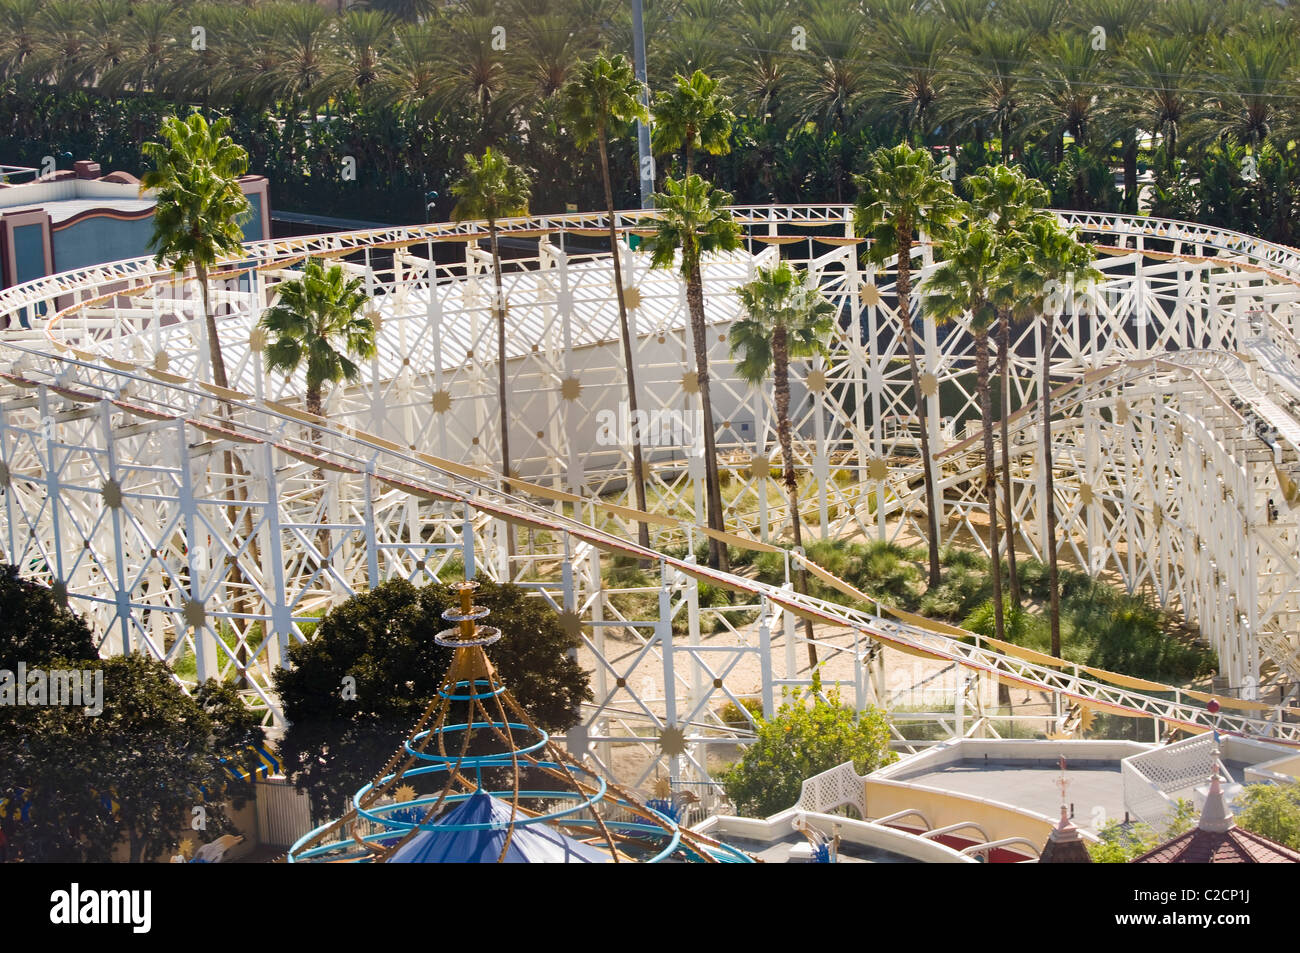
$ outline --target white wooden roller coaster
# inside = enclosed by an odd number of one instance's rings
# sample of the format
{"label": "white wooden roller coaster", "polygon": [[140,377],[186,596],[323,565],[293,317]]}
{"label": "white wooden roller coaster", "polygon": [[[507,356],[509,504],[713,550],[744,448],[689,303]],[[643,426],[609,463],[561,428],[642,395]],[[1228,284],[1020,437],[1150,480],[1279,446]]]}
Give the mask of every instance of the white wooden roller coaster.
{"label": "white wooden roller coaster", "polygon": [[[527,584],[581,634],[595,695],[566,743],[603,764],[617,746],[640,745],[645,772],[707,782],[708,747],[749,736],[718,713],[725,703],[756,695],[771,713],[785,686],[808,685],[797,617],[812,617],[849,702],[885,704],[884,654],[895,650],[952,665],[958,685],[939,720],[950,735],[998,730],[972,687],[996,678],[1042,694],[1057,730],[1068,734],[1086,710],[1146,719],[1154,737],[1212,729],[1300,744],[1300,710],[1261,699],[1261,688],[1300,684],[1300,252],[1215,228],[1120,215],[1061,213],[1094,246],[1104,281],[1049,322],[1028,322],[1014,333],[1010,438],[1017,546],[1042,557],[1046,538],[1036,381],[1042,347],[1051,348],[1058,554],[1180,613],[1219,654],[1222,710],[1211,712],[1210,695],[1055,660],[887,608],[853,609],[698,565],[704,468],[666,425],[699,408],[685,369],[695,366],[682,282],[628,248],[624,252],[640,406],[665,424],[647,449],[649,513],[632,512],[630,447],[614,421],[626,391],[609,255],[582,249],[606,233],[604,214],[542,216],[500,223],[528,252],[507,261],[510,444],[516,472],[505,494],[499,472],[491,268],[474,223],[407,227],[257,243],[219,270],[214,296],[231,389],[212,386],[195,282],[141,258],[57,276],[0,291],[0,313],[9,316],[0,354],[0,545],[4,559],[57,588],[103,635],[102,652],[142,651],[169,662],[188,680],[236,676],[269,721],[283,719],[269,677],[329,606],[395,575],[421,584],[450,569]],[[778,254],[809,270],[841,315],[829,356],[797,365],[792,398],[801,513],[814,538],[913,538],[924,535],[924,502],[910,385],[891,273],[865,269],[846,206],[737,207],[745,248],[704,266],[717,441],[728,485],[727,525],[736,544],[771,550],[790,520],[776,481],[772,395],[737,378],[725,343],[738,310],[733,288]],[[302,411],[303,380],[266,374],[257,319],[305,256],[335,257],[366,281],[380,349],[358,383],[328,393],[324,421]],[[944,537],[979,541],[986,521],[971,338],[962,322],[941,328],[916,320]],[[641,558],[659,577],[643,617],[627,617],[601,569],[616,554]],[[724,617],[700,605],[701,581],[742,594]],[[638,516],[650,525],[652,548],[635,545]],[[924,242],[913,266],[922,278],[933,262]],[[643,213],[622,213],[617,226],[635,233]],[[508,558],[505,527],[513,525],[521,543]],[[758,666],[757,690],[736,673]],[[852,588],[814,568],[831,587]]]}

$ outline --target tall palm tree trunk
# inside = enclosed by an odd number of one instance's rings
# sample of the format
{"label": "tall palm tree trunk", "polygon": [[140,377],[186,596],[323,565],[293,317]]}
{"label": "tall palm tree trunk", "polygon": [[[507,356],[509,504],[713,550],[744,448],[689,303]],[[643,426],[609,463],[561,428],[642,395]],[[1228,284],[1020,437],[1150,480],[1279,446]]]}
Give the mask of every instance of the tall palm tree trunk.
{"label": "tall palm tree trunk", "polygon": [[[320,383],[308,383],[305,396],[305,406],[308,413],[324,418],[321,388]],[[317,545],[321,552],[323,561],[328,562],[331,549],[331,540],[329,530],[321,528],[317,532]],[[313,425],[310,430],[313,452],[321,452],[322,433],[319,428]],[[321,488],[320,499],[324,500],[327,485],[324,470],[319,466],[314,468],[314,474]],[[327,514],[322,513],[322,519],[327,521]]]}
{"label": "tall palm tree trunk", "polygon": [[[613,264],[615,291],[619,309],[620,325],[626,371],[629,413],[632,421],[638,421],[638,403],[631,335],[624,292],[620,250],[615,223],[615,210],[605,134],[603,128],[598,135],[598,142],[608,220],[610,251]],[[633,482],[637,509],[646,511],[645,473],[639,428],[633,428],[632,454],[633,460]],[[638,525],[638,542],[644,548],[650,548],[648,525],[641,521]]]}
{"label": "tall palm tree trunk", "polygon": [[939,550],[939,533],[935,484],[933,474],[925,398],[922,389],[919,367],[913,338],[910,302],[910,254],[912,242],[910,232],[903,232],[900,238],[896,269],[896,286],[899,316],[908,358],[917,417],[919,423],[923,474],[927,511],[928,538],[929,587],[937,587],[941,582],[941,574]]}
{"label": "tall palm tree trunk", "polygon": [[993,602],[996,639],[1004,639],[1005,634],[999,550],[1000,550],[997,508],[996,475],[992,421],[991,391],[989,377],[990,367],[987,331],[979,331],[975,333],[976,345],[977,387],[983,422],[982,428],[985,464],[985,489],[990,525],[990,565],[993,588]]}
{"label": "tall palm tree trunk", "polygon": [[[229,383],[219,339],[216,321],[210,300],[209,274],[206,265],[195,263],[195,272],[200,285],[202,307],[214,385],[229,389]],[[246,489],[236,481],[246,478],[247,474],[238,455],[228,448],[223,454],[227,482],[226,499],[243,504],[247,499]],[[243,531],[249,542],[250,556],[255,564],[259,559],[259,552],[253,529],[251,508],[244,507]],[[247,652],[245,640],[237,639],[236,662],[239,669],[238,687],[242,689],[249,685],[246,674]],[[237,590],[250,585],[236,559],[229,559],[229,584]],[[247,599],[241,595],[236,598],[234,608],[235,614],[246,615],[249,608]],[[238,506],[227,506],[227,518],[232,530],[239,520]],[[230,409],[223,400],[218,405],[222,419],[228,418]]]}
{"label": "tall palm tree trunk", "polygon": [[220,387],[229,388],[229,383],[218,334],[216,322],[210,303],[209,275],[206,265],[195,263],[196,276],[200,284],[203,313],[208,342],[209,354],[213,377],[213,383]]}
{"label": "tall palm tree trunk", "polygon": [[[700,265],[697,254],[684,249],[684,254],[692,254],[687,280],[687,297],[691,320],[693,341],[696,359],[697,378],[703,416],[704,445],[706,476],[707,521],[710,528],[721,531],[725,530],[720,487],[720,481],[711,401],[707,349],[707,337]],[[710,565],[726,572],[729,568],[726,546],[719,540],[710,538]]]}
{"label": "tall palm tree trunk", "polygon": [[1042,459],[1045,470],[1045,489],[1046,539],[1044,543],[1048,558],[1049,612],[1051,640],[1051,655],[1061,657],[1059,582],[1057,556],[1057,523],[1054,500],[1054,472],[1051,430],[1050,362],[1052,325],[1050,318],[1045,314],[1042,353],[1041,383],[1043,451]]}
{"label": "tall palm tree trunk", "polygon": [[[779,437],[783,463],[783,480],[790,508],[795,548],[803,550],[801,519],[799,511],[797,478],[794,463],[790,414],[790,395],[788,373],[788,330],[785,325],[778,325],[774,328],[772,345],[774,372],[774,395]],[[811,673],[815,673],[818,663],[812,619],[804,618],[805,632]],[[797,593],[808,594],[807,570],[801,565],[796,572],[795,583]]]}
{"label": "tall palm tree trunk", "polygon": [[1124,198],[1125,212],[1132,214],[1137,214],[1139,207],[1138,164],[1138,144],[1136,132],[1130,132],[1126,140],[1123,156],[1123,170],[1125,189]]}
{"label": "tall palm tree trunk", "polygon": [[1014,606],[1019,608],[1021,604],[1015,548],[1015,525],[1010,450],[1009,424],[1011,392],[1009,373],[1009,357],[1011,344],[1010,311],[1002,310],[999,316],[1000,327],[999,376],[1001,391],[1001,419],[1002,469],[1008,574],[1009,593]]}
{"label": "tall palm tree trunk", "polygon": [[[511,491],[510,478],[511,474],[508,437],[506,345],[506,311],[500,261],[497,226],[495,219],[490,219],[488,225],[493,266],[494,288],[493,313],[497,322],[498,364],[498,398],[502,477],[502,491],[508,495]],[[505,528],[508,559],[515,556],[514,530],[512,524],[507,523]]]}

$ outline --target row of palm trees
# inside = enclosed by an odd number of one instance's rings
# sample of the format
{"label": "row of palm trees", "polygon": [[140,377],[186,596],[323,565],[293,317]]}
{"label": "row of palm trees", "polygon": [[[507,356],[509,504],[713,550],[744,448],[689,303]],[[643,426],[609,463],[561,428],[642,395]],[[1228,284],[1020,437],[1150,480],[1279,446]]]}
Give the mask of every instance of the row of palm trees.
{"label": "row of palm trees", "polygon": [[[988,334],[999,328],[1003,379],[1012,323],[1045,311],[1051,289],[1089,279],[1088,251],[1043,210],[1046,193],[1019,170],[1004,165],[985,169],[965,182],[971,201],[962,202],[928,150],[903,145],[877,151],[859,183],[854,230],[869,241],[865,257],[877,268],[895,261],[899,315],[910,330],[917,297],[928,314],[941,323],[967,313],[976,342],[977,381],[983,426],[991,549],[1000,550]],[[160,190],[155,242],[159,259],[180,270],[193,264],[201,285],[214,381],[227,387],[215,320],[207,305],[207,267],[237,247],[236,222],[243,213],[230,190],[247,157],[230,140],[224,120],[210,126],[198,113],[164,123],[163,142],[146,147],[158,166],[143,182]],[[778,432],[795,545],[802,545],[789,409],[789,362],[824,349],[833,310],[803,275],[784,264],[760,272],[738,292],[748,316],[733,329],[732,348],[741,375],[754,383],[773,373]],[[278,303],[261,320],[275,337],[264,353],[268,369],[291,373],[306,365],[308,409],[320,414],[322,384],[356,379],[356,358],[374,353],[376,332],[370,319],[357,316],[365,297],[340,269],[310,262],[301,278],[281,286]],[[684,279],[701,406],[706,423],[713,421],[701,261],[706,255],[740,248],[741,230],[728,209],[732,198],[693,171],[663,184],[646,247],[654,268],[676,268]],[[479,157],[467,154],[464,174],[454,187],[456,219],[486,220],[491,248],[498,347],[498,395],[502,480],[507,491],[512,474],[508,440],[505,336],[507,309],[498,244],[498,219],[527,213],[529,177],[497,150],[489,148]],[[624,57],[596,57],[580,67],[562,92],[562,102],[579,144],[596,144],[602,153],[610,247],[621,293],[621,245],[615,223],[606,141],[645,115],[633,71]],[[697,72],[654,99],[658,148],[682,150],[688,170],[699,152],[724,152],[732,119],[726,98],[709,78]],[[916,412],[920,418],[928,516],[931,582],[939,582],[937,511],[922,380],[911,334],[905,332]],[[713,426],[704,427],[708,526],[725,531]],[[942,260],[921,296],[913,296],[911,252],[919,240],[937,241]],[[629,399],[636,400],[635,362],[624,294],[616,292]],[[996,632],[1003,635],[1002,585],[997,559],[992,560]],[[644,508],[644,471],[638,441],[634,441],[633,485],[639,507]],[[1050,367],[1045,347],[1041,393],[1045,419],[1050,420]],[[711,536],[710,564],[726,569],[726,546]],[[1055,590],[1055,554],[1049,545],[1049,570]],[[1008,527],[1011,520],[1009,478],[1005,498]],[[1005,420],[1003,471],[1009,474]],[[1046,426],[1044,449],[1050,462],[1050,436]],[[1060,630],[1053,618],[1054,650]],[[816,660],[809,630],[810,661]]]}
{"label": "row of palm trees", "polygon": [[[646,14],[651,85],[701,70],[716,77],[744,114],[773,129],[778,143],[810,125],[843,141],[864,130],[890,129],[910,142],[996,143],[1005,162],[1028,142],[1042,142],[1057,162],[1066,136],[1106,152],[1116,148],[1135,177],[1139,130],[1160,135],[1169,168],[1188,149],[1225,135],[1254,146],[1270,140],[1284,146],[1298,129],[1294,95],[1300,62],[1300,19],[1293,6],[1244,0],[879,0],[648,0]],[[467,112],[478,126],[482,145],[555,136],[552,105],[577,70],[597,51],[632,48],[625,0],[381,0],[339,14],[313,2],[227,2],[175,0],[0,0],[0,79],[18,84],[93,89],[112,96],[155,95],[177,103],[283,108],[289,116],[315,116],[321,109],[382,108],[421,118]],[[849,157],[839,154],[839,182],[846,187]],[[688,176],[695,153],[684,152]]]}

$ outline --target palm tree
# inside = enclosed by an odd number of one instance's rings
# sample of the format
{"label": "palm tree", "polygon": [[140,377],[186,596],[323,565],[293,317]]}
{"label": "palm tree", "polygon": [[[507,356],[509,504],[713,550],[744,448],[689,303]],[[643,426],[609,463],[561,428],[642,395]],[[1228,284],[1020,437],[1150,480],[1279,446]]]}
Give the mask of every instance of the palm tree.
{"label": "palm tree", "polygon": [[1092,267],[1093,248],[1077,241],[1073,231],[1063,228],[1052,215],[1035,216],[1023,227],[1017,247],[1005,257],[1003,266],[1025,314],[1041,314],[1042,328],[1041,374],[1039,385],[1041,404],[1043,463],[1045,472],[1044,503],[1046,519],[1046,538],[1044,542],[1048,558],[1051,642],[1051,653],[1059,658],[1061,652],[1059,590],[1057,555],[1053,451],[1051,433],[1051,354],[1057,316],[1064,308],[1065,301],[1078,289],[1102,278],[1101,273]]}
{"label": "palm tree", "polygon": [[512,74],[511,83],[523,87],[536,99],[548,99],[561,91],[575,75],[583,60],[594,48],[593,38],[595,24],[581,20],[569,5],[551,0],[514,0],[512,7],[519,24],[512,29],[523,36],[523,41],[510,44],[508,66]]}
{"label": "palm tree", "polygon": [[[223,116],[210,125],[197,110],[185,119],[168,116],[160,128],[160,140],[142,145],[142,153],[156,165],[143,175],[140,190],[157,190],[150,247],[155,249],[155,261],[181,273],[192,266],[200,286],[202,309],[213,383],[227,389],[229,385],[216,323],[210,303],[209,271],[222,257],[239,252],[243,238],[241,223],[251,216],[251,207],[237,180],[248,168],[248,153],[228,135],[230,120]],[[246,490],[235,478],[247,476],[238,455],[228,448],[224,453],[229,505],[226,512],[233,531],[239,516],[234,502],[246,499]],[[251,508],[244,508],[243,529],[252,558],[256,561],[258,545],[253,533]],[[240,639],[236,655],[241,685],[245,684],[246,642]],[[230,584],[239,589],[245,581],[237,560],[229,560]],[[244,596],[235,601],[236,612],[242,611]],[[228,404],[220,403],[221,415],[228,414]]]}
{"label": "palm tree", "polygon": [[295,120],[301,108],[313,109],[325,101],[333,91],[330,81],[339,65],[336,41],[339,19],[316,4],[295,4],[284,9],[276,8],[276,23],[271,45],[276,54],[274,66],[268,79],[274,96],[288,104],[290,114]]}
{"label": "palm tree", "polygon": [[[1034,217],[1044,214],[1041,210],[1048,204],[1050,197],[1045,187],[1016,168],[1003,165],[984,169],[965,180],[976,216],[991,223],[1003,251],[1016,242],[1019,231]],[[1002,466],[1009,588],[1013,606],[1020,608],[1020,594],[1014,541],[1015,529],[1010,458],[1009,419],[1011,408],[1011,392],[1009,374],[1013,299],[999,298],[995,293],[996,317],[1000,333],[1000,341],[997,373],[1000,384]]]}
{"label": "palm tree", "polygon": [[431,119],[438,114],[438,98],[434,95],[441,89],[440,68],[438,61],[439,42],[434,30],[429,25],[403,23],[395,28],[391,46],[380,61],[373,94],[376,102],[420,119]]}
{"label": "palm tree", "polygon": [[1294,59],[1294,43],[1287,37],[1259,38],[1247,35],[1234,35],[1221,42],[1213,51],[1215,93],[1207,102],[1205,133],[1217,137],[1226,134],[1255,149],[1277,132],[1277,127],[1285,118],[1277,91],[1286,87]]}
{"label": "palm tree", "polygon": [[1197,71],[1193,64],[1198,61],[1201,52],[1196,44],[1182,36],[1158,36],[1130,45],[1125,54],[1122,67],[1123,87],[1113,93],[1112,110],[1130,115],[1138,126],[1163,137],[1165,166],[1170,173],[1174,170],[1178,151],[1180,131],[1199,117],[1203,95],[1198,91]]}
{"label": "palm tree", "polygon": [[24,72],[30,81],[66,89],[82,85],[93,76],[93,42],[89,27],[82,16],[82,9],[76,0],[54,0],[44,4],[40,17],[37,21],[39,31],[37,45],[25,62]]}
{"label": "palm tree", "polygon": [[5,0],[0,6],[0,77],[9,79],[26,70],[28,61],[34,56],[41,42],[43,27],[41,14],[44,0]]}
{"label": "palm tree", "polygon": [[880,85],[879,70],[870,51],[868,24],[859,9],[833,0],[818,0],[811,5],[807,28],[807,52],[800,55],[791,86],[792,111],[799,126],[812,122],[835,145],[834,176],[837,201],[844,201],[845,176],[852,163],[847,159],[847,138],[860,128],[871,98]]}
{"label": "palm tree", "polygon": [[1031,35],[1026,29],[984,24],[965,36],[964,47],[945,113],[958,129],[969,127],[979,135],[980,128],[985,125],[999,136],[1002,162],[1008,162],[1023,123],[1027,65],[1031,62]]}
{"label": "palm tree", "polygon": [[955,230],[943,241],[942,252],[944,259],[926,280],[923,307],[938,322],[948,322],[968,313],[976,348],[977,393],[981,411],[985,474],[985,488],[990,527],[990,565],[993,587],[993,603],[996,638],[1003,639],[1005,634],[996,489],[996,462],[994,453],[988,337],[990,328],[997,319],[991,297],[998,283],[1000,244],[991,222],[981,220],[967,230]]}
{"label": "palm tree", "polygon": [[251,206],[237,181],[248,169],[248,153],[229,136],[230,120],[223,116],[210,125],[197,110],[186,118],[166,117],[160,129],[161,141],[145,142],[141,150],[156,166],[143,175],[140,191],[156,190],[156,203],[150,247],[155,250],[155,261],[179,272],[193,266],[200,288],[213,383],[224,388],[229,386],[215,319],[210,306],[209,270],[223,256],[238,253],[244,237],[241,225],[252,215]]}
{"label": "palm tree", "polygon": [[863,258],[878,268],[895,259],[898,316],[907,353],[920,434],[929,536],[929,582],[932,587],[940,584],[938,512],[927,421],[926,397],[916,356],[911,313],[911,254],[914,243],[923,236],[936,241],[945,237],[957,216],[959,204],[949,182],[942,177],[930,152],[901,144],[891,149],[881,148],[872,155],[869,170],[857,180],[860,195],[854,212],[855,233],[872,240]]}
{"label": "palm tree", "polygon": [[1072,0],[1007,0],[1006,3],[999,4],[997,10],[1000,22],[1006,25],[1027,29],[1036,37],[1045,38],[1057,32],[1069,13]]}
{"label": "palm tree", "polygon": [[717,156],[730,150],[730,135],[734,119],[729,98],[719,92],[717,82],[697,69],[689,78],[679,74],[675,75],[673,88],[668,92],[657,95],[652,107],[654,125],[652,147],[655,154],[667,154],[683,149],[685,158],[685,180],[692,176],[694,155],[698,150]]}
{"label": "palm tree", "polygon": [[[630,63],[619,53],[612,60],[600,55],[579,67],[577,74],[565,89],[563,99],[565,121],[578,146],[584,148],[595,141],[599,152],[608,225],[608,234],[626,372],[629,411],[633,420],[637,419],[638,405],[633,349],[622,273],[621,248],[616,229],[615,210],[608,154],[608,136],[612,128],[622,135],[633,121],[648,119],[647,111],[640,99],[641,86]],[[637,509],[646,510],[644,465],[639,433],[635,433],[632,440],[633,480]],[[639,522],[639,541],[644,548],[650,545],[648,525]]]}
{"label": "palm tree", "polygon": [[794,14],[784,0],[740,0],[733,16],[731,35],[735,38],[736,48],[726,68],[737,94],[752,116],[769,122],[783,111],[785,104],[782,95],[790,82],[794,66],[788,53],[794,24]]}
{"label": "palm tree", "polygon": [[318,258],[306,261],[302,277],[282,283],[277,289],[278,301],[263,314],[259,324],[271,335],[264,352],[266,369],[291,375],[305,366],[306,383],[305,404],[307,412],[323,417],[322,386],[327,383],[353,382],[359,377],[360,369],[353,359],[369,359],[376,354],[376,329],[371,318],[360,314],[368,300],[361,277],[348,278],[342,265],[336,264],[326,270]]}
{"label": "palm tree", "polygon": [[[704,305],[701,259],[704,254],[737,250],[740,246],[740,230],[727,207],[733,202],[731,194],[714,188],[697,175],[691,175],[683,180],[666,179],[663,192],[654,195],[658,216],[649,223],[656,230],[645,245],[652,255],[652,267],[659,268],[677,267],[685,282],[703,419],[708,525],[714,530],[725,531],[711,401],[706,320]],[[728,568],[726,546],[710,537],[710,566],[724,570]]]}
{"label": "palm tree", "polygon": [[100,87],[109,92],[131,91],[137,94],[158,90],[162,79],[170,74],[178,51],[176,11],[169,5],[160,3],[136,4],[122,28],[123,54],[119,62],[108,68],[101,79]]}
{"label": "palm tree", "polygon": [[502,25],[491,3],[483,0],[464,0],[453,13],[446,14],[434,35],[438,78],[433,101],[439,109],[459,111],[472,102],[478,126],[479,143],[485,144],[500,141],[508,130],[508,118],[523,89],[512,86],[504,52],[495,43]]}
{"label": "palm tree", "polygon": [[[760,384],[771,372],[774,382],[774,400],[783,465],[783,479],[790,509],[795,547],[802,551],[803,544],[790,414],[789,361],[825,353],[825,340],[831,333],[835,308],[808,279],[807,274],[798,272],[784,262],[772,268],[758,268],[754,279],[736,290],[748,317],[734,323],[729,331],[732,357],[740,356],[735,367],[740,377],[753,385]],[[811,671],[818,665],[812,619],[804,618]],[[801,566],[796,576],[798,591],[806,594],[808,590],[807,571]]]}
{"label": "palm tree", "polygon": [[659,55],[661,60],[688,74],[698,71],[713,72],[722,67],[728,54],[727,44],[719,43],[719,37],[725,35],[727,20],[735,5],[735,0],[679,0],[670,13],[668,19],[671,27],[656,45],[662,47]]}
{"label": "palm tree", "polygon": [[338,56],[333,70],[326,83],[332,92],[345,93],[352,90],[368,92],[380,77],[382,65],[387,59],[394,32],[394,24],[388,15],[378,10],[350,10],[338,22]]}
{"label": "palm tree", "polygon": [[1059,163],[1063,158],[1063,136],[1069,133],[1080,146],[1088,142],[1094,119],[1098,118],[1098,92],[1102,78],[1102,65],[1107,53],[1094,49],[1086,33],[1074,32],[1068,35],[1055,34],[1044,43],[1039,52],[1039,81],[1031,85],[1028,104],[1032,128],[1042,133],[1050,144],[1052,161]]}
{"label": "palm tree", "polygon": [[451,192],[457,200],[452,212],[454,221],[485,220],[488,227],[493,269],[494,286],[493,309],[498,331],[498,398],[503,490],[510,493],[510,464],[507,409],[506,322],[507,309],[501,273],[497,223],[499,219],[527,214],[531,183],[526,173],[498,151],[487,148],[480,159],[466,154],[464,175],[452,185]]}
{"label": "palm tree", "polygon": [[936,17],[916,14],[900,17],[894,20],[885,34],[880,47],[883,71],[887,81],[886,108],[901,117],[907,143],[924,145],[932,125],[932,114],[946,87],[948,70],[953,48],[953,29],[948,23]]}

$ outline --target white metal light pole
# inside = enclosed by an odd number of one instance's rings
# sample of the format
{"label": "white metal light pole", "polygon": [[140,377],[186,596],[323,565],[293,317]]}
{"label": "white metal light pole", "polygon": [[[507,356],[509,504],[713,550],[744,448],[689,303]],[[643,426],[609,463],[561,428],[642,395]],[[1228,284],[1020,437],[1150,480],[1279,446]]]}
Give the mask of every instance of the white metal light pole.
{"label": "white metal light pole", "polygon": [[[647,209],[652,206],[654,190],[654,166],[650,146],[650,123],[638,121],[637,126],[638,152],[638,164],[640,184],[641,207]],[[631,0],[632,4],[634,59],[636,74],[642,88],[642,101],[648,110],[650,104],[643,19],[642,0]]]}

